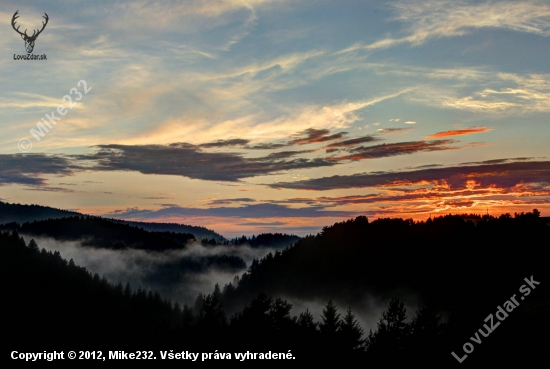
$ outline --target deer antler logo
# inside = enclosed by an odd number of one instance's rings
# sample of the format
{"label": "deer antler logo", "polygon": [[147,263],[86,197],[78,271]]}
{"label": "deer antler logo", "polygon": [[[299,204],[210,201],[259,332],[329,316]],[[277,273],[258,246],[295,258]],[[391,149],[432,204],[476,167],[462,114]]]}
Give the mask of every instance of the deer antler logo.
{"label": "deer antler logo", "polygon": [[34,46],[36,40],[39,35],[45,28],[48,22],[49,18],[46,12],[44,17],[46,22],[42,21],[43,25],[41,30],[34,30],[33,34],[30,37],[27,33],[27,30],[23,33],[19,31],[19,25],[16,29],[16,19],[19,18],[18,11],[16,11],[13,16],[11,23],[13,28],[17,33],[21,35],[21,37],[25,42],[25,47],[28,54],[32,53]]}

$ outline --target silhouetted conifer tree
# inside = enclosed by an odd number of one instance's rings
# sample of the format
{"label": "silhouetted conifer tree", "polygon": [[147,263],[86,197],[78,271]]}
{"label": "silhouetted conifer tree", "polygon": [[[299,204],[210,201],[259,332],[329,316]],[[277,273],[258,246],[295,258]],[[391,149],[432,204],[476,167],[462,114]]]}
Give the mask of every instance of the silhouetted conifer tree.
{"label": "silhouetted conifer tree", "polygon": [[365,340],[362,338],[364,331],[356,319],[355,315],[352,312],[351,307],[349,307],[341,322],[340,329],[340,333],[342,341],[343,346],[347,349],[358,350],[365,350]]}
{"label": "silhouetted conifer tree", "polygon": [[318,324],[314,322],[314,318],[312,314],[307,307],[306,310],[300,314],[297,320],[297,323],[299,327],[303,330],[307,332],[316,332]]}
{"label": "silhouetted conifer tree", "polygon": [[334,335],[340,328],[341,323],[340,318],[340,314],[336,312],[338,310],[331,300],[329,301],[323,310],[321,317],[322,321],[319,325],[320,331],[325,335]]}
{"label": "silhouetted conifer tree", "polygon": [[31,239],[29,242],[28,246],[30,250],[37,252],[35,251],[39,251],[39,248],[37,244],[34,239]]}
{"label": "silhouetted conifer tree", "polygon": [[375,332],[370,331],[367,340],[367,347],[370,354],[390,357],[392,355],[398,355],[404,351],[409,340],[410,332],[409,326],[405,321],[407,318],[406,313],[406,309],[403,302],[397,298],[392,298],[389,304],[388,309],[383,312]]}

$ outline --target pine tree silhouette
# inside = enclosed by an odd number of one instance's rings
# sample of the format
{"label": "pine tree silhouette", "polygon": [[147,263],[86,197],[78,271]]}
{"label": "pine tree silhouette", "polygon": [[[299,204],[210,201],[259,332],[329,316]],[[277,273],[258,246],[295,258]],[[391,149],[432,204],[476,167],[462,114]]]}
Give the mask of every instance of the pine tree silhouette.
{"label": "pine tree silhouette", "polygon": [[339,310],[336,307],[330,299],[329,301],[323,310],[321,317],[322,321],[319,325],[321,333],[328,335],[334,335],[340,328],[340,314],[336,312]]}
{"label": "pine tree silhouette", "polygon": [[361,351],[365,350],[365,339],[362,338],[364,331],[356,319],[355,315],[352,312],[351,307],[348,307],[347,311],[342,320],[340,327],[340,334],[342,338],[342,344],[345,349],[357,350]]}
{"label": "pine tree silhouette", "polygon": [[382,316],[379,321],[375,332],[370,331],[367,340],[367,348],[369,353],[378,357],[392,357],[400,356],[404,351],[410,338],[410,330],[409,326],[405,321],[407,318],[406,313],[406,309],[402,301],[394,297],[390,302],[387,310],[383,311]]}

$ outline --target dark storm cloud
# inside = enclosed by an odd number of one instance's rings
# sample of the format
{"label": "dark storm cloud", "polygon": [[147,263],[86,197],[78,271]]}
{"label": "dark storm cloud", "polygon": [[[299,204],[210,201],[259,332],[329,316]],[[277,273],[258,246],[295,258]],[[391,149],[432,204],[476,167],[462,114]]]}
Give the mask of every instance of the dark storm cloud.
{"label": "dark storm cloud", "polygon": [[268,186],[275,188],[286,188],[310,190],[326,190],[348,188],[378,187],[382,186],[386,187],[408,185],[423,183],[443,183],[455,189],[464,188],[468,180],[475,180],[482,187],[487,187],[493,185],[504,188],[511,188],[517,185],[527,183],[550,183],[550,161],[520,161],[518,162],[508,162],[500,164],[486,164],[427,169],[412,171],[377,173],[378,174],[368,173],[349,175],[325,177],[294,182],[272,184]]}

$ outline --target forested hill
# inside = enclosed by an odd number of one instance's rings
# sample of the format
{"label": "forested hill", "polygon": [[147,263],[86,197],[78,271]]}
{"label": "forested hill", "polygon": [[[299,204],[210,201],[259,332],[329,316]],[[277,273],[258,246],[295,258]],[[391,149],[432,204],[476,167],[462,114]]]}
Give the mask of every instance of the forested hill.
{"label": "forested hill", "polygon": [[33,236],[43,236],[65,241],[80,241],[85,246],[112,249],[124,249],[129,248],[156,251],[162,251],[172,249],[181,249],[185,247],[188,241],[194,241],[195,237],[191,234],[163,232],[149,232],[145,230],[127,225],[115,223],[99,217],[83,216],[74,216],[60,219],[51,219],[24,223],[20,226],[15,223],[9,223],[3,226],[4,229],[13,230]]}
{"label": "forested hill", "polygon": [[256,236],[254,235],[250,237],[243,236],[223,241],[218,241],[214,239],[202,239],[201,243],[206,246],[227,245],[237,245],[235,246],[247,245],[253,248],[264,248],[283,249],[294,245],[300,238],[299,236],[277,233],[263,233]]}
{"label": "forested hill", "polygon": [[36,221],[36,220],[55,219],[71,216],[80,215],[79,213],[71,211],[56,209],[54,208],[36,205],[31,205],[13,204],[0,201],[0,224],[12,222],[22,223]]}
{"label": "forested hill", "polygon": [[107,219],[110,221],[121,224],[126,224],[134,227],[141,228],[148,231],[155,232],[185,233],[191,234],[200,239],[213,239],[218,242],[222,242],[226,239],[221,235],[212,230],[203,227],[172,223],[165,223],[145,222],[129,221],[114,219]]}
{"label": "forested hill", "polygon": [[[28,222],[62,218],[76,216],[87,216],[77,212],[64,210],[44,206],[15,204],[0,201],[0,224],[15,222],[20,224]],[[119,224],[125,224],[153,232],[163,232],[191,234],[196,238],[205,239],[213,239],[220,242],[225,241],[224,237],[213,231],[203,227],[171,223],[158,223],[138,222],[115,219],[103,218],[111,222]]]}
{"label": "forested hill", "polygon": [[[299,240],[296,245],[254,263],[236,288],[216,286],[213,293],[201,296],[194,308],[174,305],[154,292],[111,284],[60,256],[59,252],[48,252],[31,240],[27,243],[15,232],[0,232],[0,284],[3,298],[0,313],[4,318],[2,332],[8,339],[1,356],[6,360],[14,349],[23,352],[98,350],[158,350],[232,353],[249,351],[253,353],[282,352],[294,355],[300,365],[317,363],[346,364],[362,364],[395,367],[413,363],[436,363],[441,367],[504,363],[530,365],[548,360],[545,336],[550,327],[548,313],[550,295],[546,253],[549,227],[534,213],[476,219],[477,226],[459,216],[447,216],[420,223],[398,219],[384,219],[371,222],[362,217],[324,228],[320,235]],[[292,304],[283,299],[260,293],[248,300],[245,296],[255,290],[269,291],[270,283],[290,297],[300,292],[302,299],[315,296],[320,300],[328,293],[341,299],[344,294],[359,296],[367,290],[370,299],[385,293],[394,296],[376,326],[361,327],[347,304],[328,302],[316,322],[309,309],[291,317]],[[424,295],[424,307],[415,313],[407,312],[400,298],[406,295],[407,289]],[[475,353],[462,365],[450,354],[452,350],[463,356],[464,341],[475,347]],[[221,307],[239,298],[245,307],[228,316]],[[436,309],[446,304],[453,309],[448,321],[443,325]],[[499,326],[494,334],[484,325],[490,312]],[[519,304],[511,309],[505,302],[517,296]],[[495,313],[503,306],[508,310],[506,320]],[[354,283],[352,279],[365,276],[365,280]]]}
{"label": "forested hill", "polygon": [[455,215],[439,216],[426,222],[398,219],[380,219],[370,222],[363,216],[325,228],[316,236],[309,236],[298,241],[295,246],[254,261],[236,286],[231,284],[226,287],[225,301],[227,309],[240,309],[240,303],[262,291],[270,295],[307,300],[333,300],[343,306],[359,306],[368,295],[388,299],[393,296],[415,296],[425,303],[449,310],[464,305],[477,298],[488,301],[493,297],[507,296],[527,276],[547,276],[546,255],[549,247],[550,229],[535,210],[531,213],[511,215],[506,214],[499,217]]}
{"label": "forested hill", "polygon": [[3,297],[1,311],[4,318],[3,331],[7,338],[12,349],[24,348],[29,351],[58,350],[74,346],[73,350],[82,349],[90,349],[91,345],[102,345],[109,342],[116,343],[123,348],[133,336],[136,342],[152,335],[159,335],[158,341],[181,322],[182,316],[180,308],[161,298],[159,294],[141,289],[134,290],[128,285],[113,285],[96,275],[92,275],[84,269],[62,258],[58,252],[48,252],[42,249],[33,241],[28,244],[16,233],[0,233],[0,279]]}

